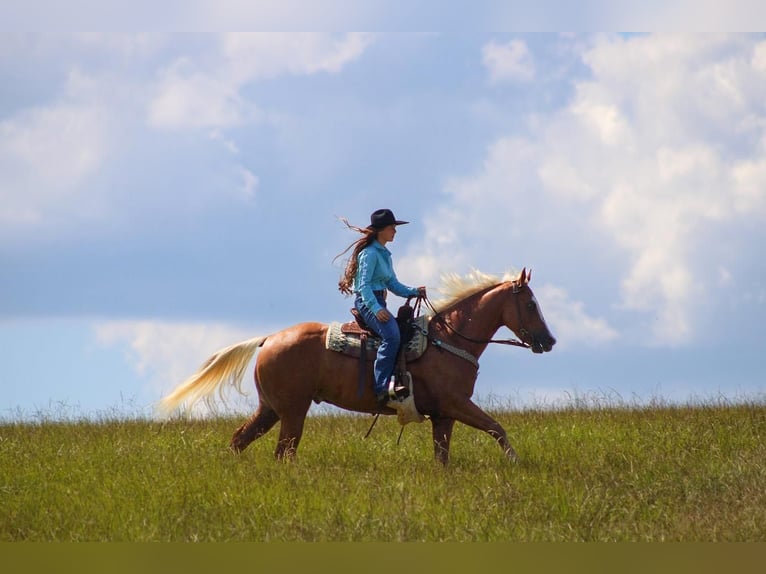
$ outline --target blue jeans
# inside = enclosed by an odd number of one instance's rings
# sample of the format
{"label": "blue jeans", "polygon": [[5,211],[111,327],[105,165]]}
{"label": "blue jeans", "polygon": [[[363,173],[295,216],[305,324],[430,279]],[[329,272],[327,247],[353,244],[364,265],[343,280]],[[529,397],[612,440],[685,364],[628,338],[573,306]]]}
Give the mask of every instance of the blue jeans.
{"label": "blue jeans", "polygon": [[[379,347],[374,365],[374,391],[376,395],[387,391],[389,381],[394,370],[401,337],[398,324],[394,315],[386,322],[381,322],[374,313],[363,304],[361,297],[357,296],[355,300],[355,307],[360,313],[368,326],[382,338],[382,342]],[[376,295],[377,302],[385,307],[385,300],[381,295]]]}

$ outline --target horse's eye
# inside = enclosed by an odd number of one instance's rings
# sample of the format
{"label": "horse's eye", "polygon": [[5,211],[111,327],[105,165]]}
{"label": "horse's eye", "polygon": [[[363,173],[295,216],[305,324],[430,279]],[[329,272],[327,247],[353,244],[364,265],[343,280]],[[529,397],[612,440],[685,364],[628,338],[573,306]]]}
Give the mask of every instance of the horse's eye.
{"label": "horse's eye", "polygon": [[527,303],[527,307],[529,311],[533,311],[536,309],[536,305],[534,301],[531,301]]}

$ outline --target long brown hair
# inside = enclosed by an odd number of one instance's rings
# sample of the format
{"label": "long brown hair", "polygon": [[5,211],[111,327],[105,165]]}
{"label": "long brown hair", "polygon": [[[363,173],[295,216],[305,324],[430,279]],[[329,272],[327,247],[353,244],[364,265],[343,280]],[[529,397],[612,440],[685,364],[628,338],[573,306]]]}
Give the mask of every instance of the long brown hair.
{"label": "long brown hair", "polygon": [[363,235],[355,241],[333,259],[333,262],[345,254],[352,249],[352,253],[346,263],[344,271],[338,283],[339,289],[343,294],[348,295],[353,294],[353,284],[356,274],[358,266],[358,256],[361,251],[372,243],[377,238],[378,230],[371,228],[362,228],[352,225],[344,218],[340,218],[347,228]]}

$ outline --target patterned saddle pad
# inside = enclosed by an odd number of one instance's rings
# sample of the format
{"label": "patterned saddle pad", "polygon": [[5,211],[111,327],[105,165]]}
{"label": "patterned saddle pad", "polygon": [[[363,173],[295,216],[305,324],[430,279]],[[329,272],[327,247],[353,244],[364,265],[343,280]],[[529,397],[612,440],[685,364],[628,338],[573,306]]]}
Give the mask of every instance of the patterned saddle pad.
{"label": "patterned saddle pad", "polygon": [[[360,358],[361,351],[360,335],[353,333],[342,332],[343,324],[338,322],[329,323],[326,339],[326,349]],[[428,341],[423,332],[427,332],[429,316],[423,315],[415,319],[415,327],[412,337],[405,347],[405,360],[410,363],[421,357],[427,348]],[[367,350],[366,354],[367,360],[371,361],[375,359],[378,348],[382,340],[376,336],[370,336],[367,340]]]}

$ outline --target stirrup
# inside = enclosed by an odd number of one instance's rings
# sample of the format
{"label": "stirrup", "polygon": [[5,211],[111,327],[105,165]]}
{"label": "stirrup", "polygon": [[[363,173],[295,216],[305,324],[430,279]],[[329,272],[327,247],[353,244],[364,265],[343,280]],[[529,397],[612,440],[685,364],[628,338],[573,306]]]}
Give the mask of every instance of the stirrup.
{"label": "stirrup", "polygon": [[410,390],[409,386],[403,384],[399,381],[400,377],[405,379],[409,378],[409,373],[407,373],[402,377],[401,373],[392,376],[389,382],[388,389],[388,395],[391,400],[396,400],[400,401],[407,398],[410,394]]}

